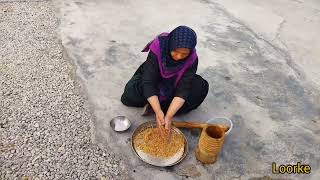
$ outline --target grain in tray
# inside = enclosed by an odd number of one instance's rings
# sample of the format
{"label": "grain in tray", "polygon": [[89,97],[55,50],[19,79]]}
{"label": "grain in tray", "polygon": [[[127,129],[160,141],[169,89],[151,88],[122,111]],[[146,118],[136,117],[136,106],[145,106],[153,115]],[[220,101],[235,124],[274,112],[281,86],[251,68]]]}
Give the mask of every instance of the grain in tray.
{"label": "grain in tray", "polygon": [[170,135],[169,131],[164,129],[151,127],[146,129],[145,129],[138,134],[137,135],[134,140],[135,147],[143,152],[156,157],[163,158],[168,158],[174,156],[180,149],[184,147],[185,144],[184,139],[182,135],[173,130],[172,130]]}

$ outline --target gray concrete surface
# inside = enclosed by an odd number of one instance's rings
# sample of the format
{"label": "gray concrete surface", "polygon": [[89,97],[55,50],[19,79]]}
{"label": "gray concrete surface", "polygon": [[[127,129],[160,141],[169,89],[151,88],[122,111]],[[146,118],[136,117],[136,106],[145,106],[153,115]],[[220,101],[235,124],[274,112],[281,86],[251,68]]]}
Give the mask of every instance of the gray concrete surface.
{"label": "gray concrete surface", "polygon": [[[316,179],[320,177],[320,135],[319,50],[319,38],[316,32],[319,28],[319,10],[320,6],[318,1],[296,1],[292,0],[276,1],[259,1],[247,0],[235,1],[194,0],[158,1],[80,0],[60,1],[56,2],[61,12],[60,31],[63,45],[77,66],[77,74],[85,88],[95,117],[93,135],[95,142],[104,148],[111,149],[124,161],[130,177],[137,179],[246,179],[263,177],[267,178]],[[141,123],[153,119],[153,117],[144,118],[140,116],[141,109],[124,107],[119,100],[125,84],[137,68],[146,58],[146,54],[140,53],[141,48],[160,32],[168,31],[181,24],[188,25],[196,30],[199,40],[197,47],[200,59],[198,73],[210,82],[210,91],[202,106],[190,114],[175,118],[180,120],[203,121],[220,116],[230,117],[234,124],[234,129],[227,138],[222,152],[217,163],[205,166],[195,160],[194,151],[198,135],[184,130],[190,143],[190,152],[185,160],[178,165],[170,168],[156,168],[142,162],[131,152],[130,137],[132,132]],[[312,166],[312,173],[308,175],[274,175],[271,171],[271,163],[284,164],[293,164],[299,161]],[[124,133],[114,133],[109,126],[110,119],[118,115],[127,115],[133,122],[132,128]]]}
{"label": "gray concrete surface", "polygon": [[60,39],[56,31],[59,24],[58,14],[51,1],[28,2],[24,1],[0,1],[0,176],[0,180],[28,179],[127,179],[126,172],[122,167],[120,158],[106,148],[102,149],[92,143],[91,134],[91,124],[93,117],[86,103],[86,98],[80,85],[75,79],[74,68],[63,50]]}

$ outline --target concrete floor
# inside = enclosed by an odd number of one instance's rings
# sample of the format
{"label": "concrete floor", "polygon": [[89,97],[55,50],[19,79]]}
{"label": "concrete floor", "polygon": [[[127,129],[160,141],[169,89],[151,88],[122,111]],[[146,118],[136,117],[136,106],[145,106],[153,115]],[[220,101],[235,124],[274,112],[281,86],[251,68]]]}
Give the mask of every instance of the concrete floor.
{"label": "concrete floor", "polygon": [[[319,91],[320,87],[320,58],[320,39],[317,33],[320,28],[320,1],[284,0],[280,2],[275,0],[265,1],[241,0],[237,1],[225,0],[194,0],[158,1],[80,0],[61,1],[56,2],[61,14],[60,31],[63,45],[77,67],[77,74],[85,89],[96,118],[93,124],[93,138],[98,145],[112,149],[123,159],[131,177],[135,179],[184,179],[188,178],[199,179],[246,179],[263,177],[267,178],[317,179],[320,177],[320,95]],[[181,24],[191,26],[198,34],[199,73],[210,83],[209,94],[201,107],[187,115],[178,117],[175,119],[194,121],[206,121],[214,117],[222,116],[230,118],[234,124],[234,128],[227,138],[218,161],[214,164],[205,166],[195,160],[194,151],[199,135],[184,131],[190,144],[190,152],[183,162],[171,168],[159,168],[150,166],[142,162],[133,154],[130,144],[130,137],[134,129],[143,122],[154,119],[151,117],[145,118],[140,116],[141,109],[124,107],[119,100],[125,84],[148,55],[140,52],[144,45],[160,32],[168,31]],[[312,173],[308,175],[273,175],[271,169],[272,162],[279,164],[294,164],[298,162],[311,165]],[[126,133],[114,133],[109,126],[110,119],[118,115],[124,115],[133,121],[133,126]]]}

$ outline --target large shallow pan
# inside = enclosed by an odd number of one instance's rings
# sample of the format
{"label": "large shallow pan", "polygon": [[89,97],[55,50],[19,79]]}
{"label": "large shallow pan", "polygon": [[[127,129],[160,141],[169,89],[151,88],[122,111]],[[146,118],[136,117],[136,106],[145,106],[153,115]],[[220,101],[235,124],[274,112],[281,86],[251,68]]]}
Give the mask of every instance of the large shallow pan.
{"label": "large shallow pan", "polygon": [[182,135],[184,139],[185,144],[183,150],[183,152],[178,152],[175,156],[175,157],[167,159],[160,159],[148,156],[148,155],[140,151],[135,148],[134,140],[137,134],[138,134],[144,130],[151,127],[156,127],[157,125],[155,121],[152,121],[144,123],[137,127],[133,133],[131,140],[131,143],[133,151],[138,157],[138,158],[147,163],[156,166],[163,167],[172,166],[177,164],[183,160],[186,156],[188,152],[188,143],[186,138],[184,134],[177,128],[173,126],[172,125],[172,130]]}

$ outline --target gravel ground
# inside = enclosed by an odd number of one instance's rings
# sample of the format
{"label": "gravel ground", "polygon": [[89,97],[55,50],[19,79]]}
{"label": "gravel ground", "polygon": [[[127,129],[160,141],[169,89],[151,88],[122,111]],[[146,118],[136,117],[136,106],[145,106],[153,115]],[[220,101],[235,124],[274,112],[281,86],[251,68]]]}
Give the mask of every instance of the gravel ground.
{"label": "gravel ground", "polygon": [[63,54],[63,50],[60,40],[57,36],[56,31],[59,22],[55,8],[50,1],[25,2],[7,1],[0,1],[0,121],[0,164],[1,168],[0,179],[20,179],[24,177],[34,179],[126,179],[127,175],[122,167],[122,161],[113,154],[92,144],[90,126],[93,117],[90,112],[80,86],[74,79],[74,70],[72,65]]}

